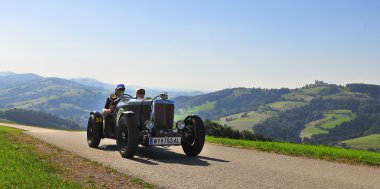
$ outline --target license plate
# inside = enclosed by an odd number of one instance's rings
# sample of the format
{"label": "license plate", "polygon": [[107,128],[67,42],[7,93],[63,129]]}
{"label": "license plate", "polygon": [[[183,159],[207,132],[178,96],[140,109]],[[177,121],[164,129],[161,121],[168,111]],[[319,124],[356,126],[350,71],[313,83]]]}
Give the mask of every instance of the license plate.
{"label": "license plate", "polygon": [[181,144],[181,137],[158,137],[156,138],[150,138],[149,143],[149,144],[154,146],[155,145],[177,145]]}

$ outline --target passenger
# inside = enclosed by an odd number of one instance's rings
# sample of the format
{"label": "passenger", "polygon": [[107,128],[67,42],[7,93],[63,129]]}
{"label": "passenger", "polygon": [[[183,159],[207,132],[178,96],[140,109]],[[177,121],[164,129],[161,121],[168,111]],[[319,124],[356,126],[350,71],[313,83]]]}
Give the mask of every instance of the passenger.
{"label": "passenger", "polygon": [[115,89],[115,93],[110,95],[106,100],[106,102],[104,106],[103,113],[106,114],[112,113],[116,105],[111,103],[118,98],[123,94],[124,94],[125,88],[124,84],[118,84]]}
{"label": "passenger", "polygon": [[141,88],[140,88],[136,90],[136,98],[140,100],[145,100],[145,90]]}

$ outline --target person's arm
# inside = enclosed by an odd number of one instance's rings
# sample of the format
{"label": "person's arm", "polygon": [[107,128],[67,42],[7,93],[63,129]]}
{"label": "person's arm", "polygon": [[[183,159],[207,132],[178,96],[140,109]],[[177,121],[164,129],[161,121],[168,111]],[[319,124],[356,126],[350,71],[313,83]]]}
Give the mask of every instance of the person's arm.
{"label": "person's arm", "polygon": [[107,98],[106,102],[103,109],[103,113],[107,114],[110,113],[111,113],[110,105],[112,101],[111,100],[110,98]]}

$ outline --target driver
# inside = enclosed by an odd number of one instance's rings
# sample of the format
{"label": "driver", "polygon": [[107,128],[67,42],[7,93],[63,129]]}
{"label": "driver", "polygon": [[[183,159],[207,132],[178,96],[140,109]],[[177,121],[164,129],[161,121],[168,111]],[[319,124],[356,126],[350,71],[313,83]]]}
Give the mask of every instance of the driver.
{"label": "driver", "polygon": [[115,89],[115,93],[110,95],[106,100],[105,107],[104,105],[103,113],[106,114],[112,113],[113,109],[114,111],[115,106],[110,104],[112,104],[112,102],[113,102],[123,94],[124,94],[125,88],[124,84],[118,84]]}

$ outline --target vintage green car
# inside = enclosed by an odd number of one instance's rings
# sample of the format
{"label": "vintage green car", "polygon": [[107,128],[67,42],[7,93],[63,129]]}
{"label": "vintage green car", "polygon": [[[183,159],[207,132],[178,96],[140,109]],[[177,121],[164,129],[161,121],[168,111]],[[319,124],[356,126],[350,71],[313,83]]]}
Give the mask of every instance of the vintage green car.
{"label": "vintage green car", "polygon": [[102,138],[107,138],[116,139],[117,146],[120,153],[124,158],[131,158],[136,154],[139,144],[143,146],[162,146],[181,145],[186,155],[191,156],[196,156],[202,151],[205,140],[205,129],[202,119],[196,115],[189,115],[182,121],[178,121],[174,126],[174,109],[175,102],[168,99],[167,93],[164,93],[150,100],[142,100],[136,99],[129,95],[123,95],[113,102],[116,107],[112,113],[107,115],[95,111],[90,113],[87,129],[87,139],[89,147],[97,148]]}

